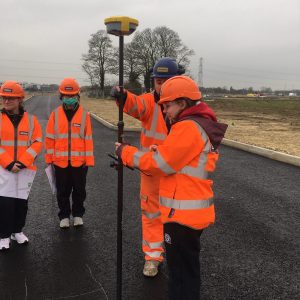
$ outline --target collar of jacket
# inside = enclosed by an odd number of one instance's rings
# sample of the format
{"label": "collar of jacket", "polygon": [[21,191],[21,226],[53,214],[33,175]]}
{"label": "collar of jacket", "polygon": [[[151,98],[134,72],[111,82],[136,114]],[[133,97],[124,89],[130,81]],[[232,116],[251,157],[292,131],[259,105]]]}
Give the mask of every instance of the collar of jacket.
{"label": "collar of jacket", "polygon": [[9,116],[18,116],[16,115],[21,116],[23,116],[25,111],[26,110],[22,107],[19,108],[19,113],[17,114],[13,114],[8,111],[4,108],[1,109],[1,112],[4,113]]}
{"label": "collar of jacket", "polygon": [[160,99],[160,95],[154,90],[153,94],[154,96],[155,103],[157,103]]}
{"label": "collar of jacket", "polygon": [[23,107],[20,107],[19,113],[17,114],[13,114],[3,108],[2,111],[2,113],[6,114],[15,128],[17,128],[20,122],[23,117],[25,111]]}
{"label": "collar of jacket", "polygon": [[216,116],[212,109],[208,107],[208,105],[203,102],[194,106],[188,108],[182,112],[179,116],[178,120],[175,124],[178,122],[186,120],[192,120],[196,122],[204,129],[207,134],[209,138],[211,143],[215,150],[218,148],[224,136],[228,126],[227,124],[217,122]]}

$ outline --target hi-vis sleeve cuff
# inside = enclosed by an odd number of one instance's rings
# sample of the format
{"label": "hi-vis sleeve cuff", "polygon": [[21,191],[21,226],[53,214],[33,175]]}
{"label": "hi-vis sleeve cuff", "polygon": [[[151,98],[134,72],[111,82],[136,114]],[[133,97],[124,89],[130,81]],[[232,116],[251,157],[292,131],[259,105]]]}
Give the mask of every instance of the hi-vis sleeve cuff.
{"label": "hi-vis sleeve cuff", "polygon": [[132,146],[125,146],[122,150],[121,158],[124,165],[127,166],[134,167],[134,156],[136,152],[139,152],[137,148]]}
{"label": "hi-vis sleeve cuff", "polygon": [[7,151],[1,147],[0,148],[0,165],[4,168],[6,168],[13,160],[13,158],[9,155]]}
{"label": "hi-vis sleeve cuff", "polygon": [[139,170],[147,172],[150,175],[157,175],[164,176],[175,173],[177,172],[171,168],[157,152],[147,152],[139,151],[136,147],[130,146],[125,146],[122,150],[122,156],[121,156],[123,164],[132,167],[138,168]]}

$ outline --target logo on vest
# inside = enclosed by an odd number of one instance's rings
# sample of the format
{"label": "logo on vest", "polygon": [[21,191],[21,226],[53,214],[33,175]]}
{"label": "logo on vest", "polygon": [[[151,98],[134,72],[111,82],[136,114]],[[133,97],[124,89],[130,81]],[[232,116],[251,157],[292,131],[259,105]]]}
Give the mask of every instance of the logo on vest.
{"label": "logo on vest", "polygon": [[73,126],[76,127],[81,127],[81,124],[77,123],[73,123]]}
{"label": "logo on vest", "polygon": [[22,135],[27,135],[28,137],[28,132],[24,131],[20,131],[19,134]]}
{"label": "logo on vest", "polygon": [[165,237],[165,242],[169,244],[172,244],[170,235],[166,233],[165,232],[164,239]]}

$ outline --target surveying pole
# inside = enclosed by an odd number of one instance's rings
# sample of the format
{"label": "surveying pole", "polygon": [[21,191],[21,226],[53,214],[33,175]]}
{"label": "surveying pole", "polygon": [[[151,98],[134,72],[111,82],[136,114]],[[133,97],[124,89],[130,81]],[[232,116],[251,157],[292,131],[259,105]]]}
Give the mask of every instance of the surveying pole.
{"label": "surveying pole", "polygon": [[[132,34],[135,30],[138,25],[138,20],[123,16],[117,17],[111,17],[104,20],[108,34],[119,36],[119,85],[120,89],[121,97],[119,101],[119,109],[118,132],[118,142],[121,143],[123,142],[123,128],[124,130],[123,113],[124,102],[123,93],[123,72],[124,58],[123,60],[124,52],[124,36]],[[122,223],[123,201],[123,166],[120,156],[118,159],[118,197],[117,220],[117,299],[120,300],[122,299]]]}

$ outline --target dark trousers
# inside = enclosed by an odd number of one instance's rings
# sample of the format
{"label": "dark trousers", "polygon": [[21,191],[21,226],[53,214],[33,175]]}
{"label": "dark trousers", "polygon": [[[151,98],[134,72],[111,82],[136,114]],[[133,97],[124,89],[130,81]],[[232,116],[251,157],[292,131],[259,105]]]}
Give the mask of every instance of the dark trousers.
{"label": "dark trousers", "polygon": [[167,262],[169,273],[168,294],[170,300],[199,300],[200,298],[200,242],[200,237],[203,230],[195,230],[177,223],[166,223],[164,226],[164,233],[166,253]]}
{"label": "dark trousers", "polygon": [[[74,167],[70,166],[63,168],[54,165],[55,171],[57,194],[57,199],[58,203],[59,211],[58,215],[60,219],[69,218],[72,212],[73,217],[82,217],[85,211],[83,203],[86,198],[86,179],[87,175],[88,167]],[[72,193],[72,208],[70,202],[70,197]]]}
{"label": "dark trousers", "polygon": [[26,218],[28,209],[28,200],[21,199],[8,197],[0,196],[0,238],[8,238],[13,233],[18,233],[22,231],[22,229],[25,225]]}

